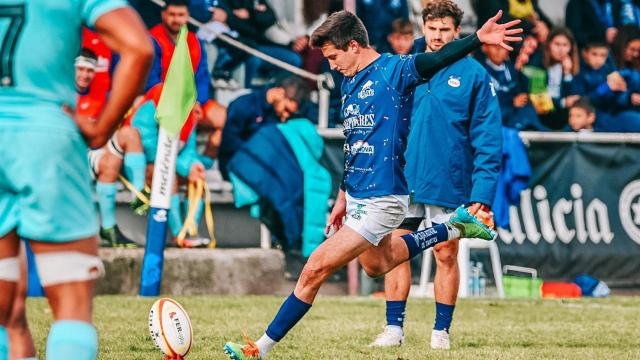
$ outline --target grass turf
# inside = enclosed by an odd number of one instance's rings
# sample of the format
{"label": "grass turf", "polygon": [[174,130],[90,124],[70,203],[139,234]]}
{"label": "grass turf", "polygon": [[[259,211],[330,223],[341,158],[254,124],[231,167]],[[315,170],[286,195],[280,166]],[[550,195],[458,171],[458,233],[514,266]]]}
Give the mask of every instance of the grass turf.
{"label": "grass turf", "polygon": [[[452,351],[432,351],[428,346],[434,315],[434,306],[432,300],[409,300],[405,325],[406,343],[402,348],[371,349],[367,347],[384,325],[384,301],[380,299],[335,297],[320,297],[307,315],[269,355],[269,359],[380,359],[397,360],[420,359],[476,359],[480,358],[501,359],[640,359],[640,298],[622,297],[600,300],[593,299],[528,301],[506,300],[472,300],[460,301],[455,311],[452,332]],[[225,341],[242,341],[241,330],[256,338],[260,336],[284,299],[279,297],[217,297],[175,297],[187,310],[192,320],[194,331],[194,345],[187,359],[225,359],[222,348]],[[155,299],[120,296],[101,296],[95,300],[95,319],[100,335],[100,359],[163,359],[161,352],[155,348],[148,334],[147,323],[148,310]],[[44,355],[45,337],[51,322],[50,312],[44,299],[28,299],[28,317],[40,356]]]}

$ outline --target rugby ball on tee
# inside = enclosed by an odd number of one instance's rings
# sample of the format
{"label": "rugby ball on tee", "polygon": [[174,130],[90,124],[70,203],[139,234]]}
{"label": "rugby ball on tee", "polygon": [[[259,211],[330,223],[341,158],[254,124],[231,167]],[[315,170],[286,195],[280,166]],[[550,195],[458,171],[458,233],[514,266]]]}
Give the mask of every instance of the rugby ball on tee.
{"label": "rugby ball on tee", "polygon": [[182,358],[188,353],[192,345],[192,328],[190,319],[187,313],[181,305],[175,300],[168,298],[161,298],[154,303],[151,308],[149,314],[149,328],[151,337],[158,348],[169,358]]}

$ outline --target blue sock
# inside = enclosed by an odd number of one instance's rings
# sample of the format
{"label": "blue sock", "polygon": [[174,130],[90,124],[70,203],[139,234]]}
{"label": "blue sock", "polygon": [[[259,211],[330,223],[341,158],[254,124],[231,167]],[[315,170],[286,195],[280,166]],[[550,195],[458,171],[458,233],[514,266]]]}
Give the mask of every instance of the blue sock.
{"label": "blue sock", "polygon": [[174,194],[171,198],[171,203],[169,213],[169,219],[168,217],[169,226],[173,236],[173,237],[177,237],[182,227],[183,223],[181,212],[181,202],[179,194]]}
{"label": "blue sock", "polygon": [[273,340],[277,342],[281,340],[288,332],[307,312],[311,308],[311,304],[308,304],[299,299],[292,293],[285,301],[279,310],[274,319],[268,327],[265,333]]}
{"label": "blue sock", "polygon": [[144,153],[140,152],[131,152],[124,155],[124,165],[125,173],[127,178],[132,184],[136,190],[141,191],[144,187],[145,181],[146,159]]}
{"label": "blue sock", "polygon": [[112,228],[116,224],[115,217],[115,198],[117,189],[115,183],[111,183],[97,182],[96,187],[96,192],[98,196],[98,201],[101,220],[101,227],[105,229]]}
{"label": "blue sock", "polygon": [[55,322],[52,326],[47,340],[46,353],[46,360],[65,360],[69,359],[86,360],[93,360],[97,358],[98,342],[98,337],[96,329],[92,324],[80,321],[66,320],[61,320]]}
{"label": "blue sock", "polygon": [[7,332],[5,327],[4,326],[0,326],[0,360],[8,360],[9,350],[9,341]]}
{"label": "blue sock", "polygon": [[386,301],[386,311],[387,325],[398,326],[402,328],[405,317],[406,301]]}
{"label": "blue sock", "polygon": [[436,316],[435,321],[434,330],[444,330],[449,331],[452,320],[453,313],[456,305],[441,304],[443,303],[436,302]]}
{"label": "blue sock", "polygon": [[409,259],[411,259],[425,250],[432,247],[441,242],[447,241],[449,237],[449,230],[445,224],[439,224],[426,229],[402,236],[402,238],[405,242],[409,251]]}

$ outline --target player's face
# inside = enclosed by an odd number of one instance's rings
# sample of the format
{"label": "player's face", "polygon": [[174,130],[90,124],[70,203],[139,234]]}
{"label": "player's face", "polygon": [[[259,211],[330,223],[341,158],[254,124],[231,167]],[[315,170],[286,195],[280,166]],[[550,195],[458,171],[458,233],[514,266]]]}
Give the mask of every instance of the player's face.
{"label": "player's face", "polygon": [[595,119],[595,115],[593,113],[589,113],[581,108],[575,107],[570,109],[569,116],[569,126],[576,131],[583,129],[590,129]]}
{"label": "player's face", "polygon": [[413,44],[414,39],[412,34],[393,33],[388,36],[388,40],[395,54],[404,55],[409,54]]}
{"label": "player's face", "polygon": [[188,8],[185,6],[168,6],[162,13],[162,21],[166,28],[173,34],[177,34],[183,25],[187,24],[189,16]]}
{"label": "player's face", "polygon": [[428,51],[438,51],[446,44],[452,41],[458,37],[460,32],[460,27],[455,27],[454,20],[452,17],[444,17],[444,18],[428,20],[423,24],[423,33],[425,37]]}
{"label": "player's face", "polygon": [[595,70],[600,69],[605,63],[607,59],[608,55],[608,47],[594,47],[584,51],[583,56],[585,62]]}
{"label": "player's face", "polygon": [[568,56],[571,50],[571,42],[566,36],[562,35],[556,35],[551,41],[549,45],[550,56],[554,61],[558,62],[562,62],[564,58]]}
{"label": "player's face", "polygon": [[346,50],[338,49],[332,44],[327,42],[321,49],[323,55],[329,62],[331,69],[338,71],[347,77],[351,77],[355,75],[358,69],[358,59],[360,52],[360,47],[358,43],[352,40]]}
{"label": "player's face", "polygon": [[81,89],[85,89],[89,87],[95,76],[95,70],[91,68],[82,66],[76,66],[76,74],[75,79],[77,88]]}

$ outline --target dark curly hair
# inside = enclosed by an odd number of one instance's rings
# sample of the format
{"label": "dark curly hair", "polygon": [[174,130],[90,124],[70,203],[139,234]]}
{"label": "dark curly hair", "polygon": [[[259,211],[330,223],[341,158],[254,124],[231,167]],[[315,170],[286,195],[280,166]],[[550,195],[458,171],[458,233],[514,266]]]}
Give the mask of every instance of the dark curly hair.
{"label": "dark curly hair", "polygon": [[426,5],[422,12],[423,24],[430,20],[439,19],[447,17],[452,17],[456,28],[460,26],[464,13],[462,9],[452,0],[430,0]]}

